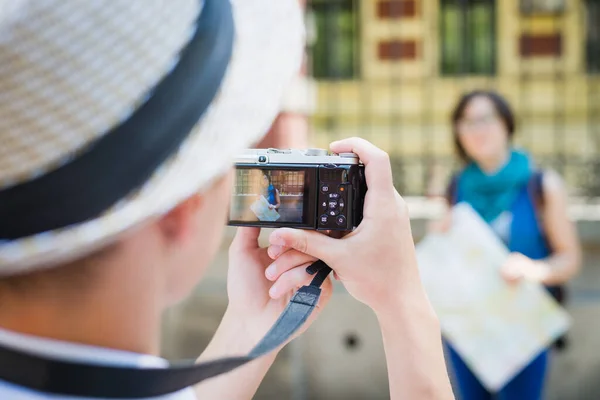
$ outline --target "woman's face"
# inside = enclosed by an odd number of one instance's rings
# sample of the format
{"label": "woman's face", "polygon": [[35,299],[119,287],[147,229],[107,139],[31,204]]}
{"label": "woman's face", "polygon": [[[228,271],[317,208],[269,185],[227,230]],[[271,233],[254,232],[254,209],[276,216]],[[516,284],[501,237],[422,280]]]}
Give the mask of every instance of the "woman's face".
{"label": "woman's face", "polygon": [[478,163],[499,158],[506,150],[508,146],[508,132],[505,125],[497,113],[492,101],[484,96],[476,96],[470,100],[465,108],[462,116],[457,122],[456,129],[458,133],[458,139],[469,158]]}
{"label": "woman's face", "polygon": [[263,178],[262,183],[263,187],[268,187],[269,185],[269,180],[267,176],[263,174]]}

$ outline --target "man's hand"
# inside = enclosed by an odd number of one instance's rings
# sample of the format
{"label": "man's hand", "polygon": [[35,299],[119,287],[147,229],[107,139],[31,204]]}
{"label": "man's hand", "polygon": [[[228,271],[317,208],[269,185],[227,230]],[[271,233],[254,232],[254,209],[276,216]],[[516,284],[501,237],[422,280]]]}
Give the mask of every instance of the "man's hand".
{"label": "man's hand", "polygon": [[305,272],[298,268],[288,267],[300,263],[307,254],[322,260],[331,267],[350,293],[357,299],[371,307],[377,315],[381,327],[388,367],[391,399],[449,399],[453,397],[444,362],[439,324],[420,281],[415,251],[406,204],[394,188],[390,160],[386,153],[363,139],[353,138],[331,144],[331,149],[336,153],[349,152],[356,153],[364,164],[368,190],[366,195],[362,222],[354,231],[341,239],[335,239],[314,231],[288,229],[284,228],[274,231],[270,238],[269,255],[276,261],[266,270],[266,276],[275,282],[271,290],[271,296],[275,298],[288,291]]}
{"label": "man's hand", "polygon": [[[266,248],[261,248],[258,243],[260,228],[239,228],[229,251],[229,265],[227,285],[229,304],[224,317],[213,339],[198,361],[205,361],[221,357],[247,354],[260,340],[272,326],[283,311],[296,289],[310,282],[312,278],[305,272],[290,276],[285,290],[275,300],[269,295],[272,284],[265,276],[265,269],[272,263]],[[251,399],[276,356],[276,351],[229,373],[212,379],[197,386],[196,390],[199,398],[240,399]],[[306,330],[319,314],[321,308],[329,301],[333,289],[329,277],[323,284],[320,300],[314,312],[294,337]],[[304,255],[281,265],[290,270],[305,269],[313,260],[311,256]]]}
{"label": "man's hand", "polygon": [[335,239],[315,231],[299,230],[284,228],[274,231],[270,237],[271,246],[269,253],[275,260],[274,264],[267,270],[269,279],[276,280],[275,287],[285,293],[290,287],[288,275],[300,274],[288,267],[307,254],[324,261],[335,271],[337,276],[353,296],[370,307],[377,313],[385,313],[398,302],[398,298],[409,299],[413,304],[418,298],[421,304],[428,304],[421,285],[417,266],[416,255],[410,225],[407,206],[392,184],[392,173],[388,154],[363,139],[354,138],[332,144],[331,149],[335,152],[355,152],[364,164],[368,189],[364,205],[364,217],[359,227],[342,239]]}
{"label": "man's hand", "polygon": [[[260,228],[239,228],[229,252],[228,289],[229,305],[227,311],[228,318],[243,324],[245,330],[257,343],[271,327],[287,305],[294,292],[302,286],[310,283],[312,277],[303,271],[315,260],[312,256],[304,255],[296,258],[281,261],[281,266],[287,270],[301,270],[305,273],[298,273],[288,277],[286,289],[274,298],[269,295],[273,284],[265,277],[265,270],[272,262],[267,252],[267,248],[261,248],[258,243],[258,239],[260,232]],[[301,329],[298,334],[306,330],[330,298],[332,289],[331,281],[328,279],[323,283],[321,296],[317,309]]]}
{"label": "man's hand", "polygon": [[[248,352],[254,345],[258,343],[275,322],[287,305],[294,292],[303,285],[310,283],[312,277],[305,272],[306,267],[314,261],[313,257],[303,254],[291,259],[281,260],[279,264],[283,267],[296,273],[286,275],[286,287],[277,293],[278,287],[273,287],[273,283],[266,278],[265,271],[272,261],[267,253],[267,249],[259,246],[258,239],[260,232],[260,228],[247,228],[243,227],[238,229],[237,233],[229,250],[229,265],[227,283],[227,287],[229,302],[225,315],[217,333],[222,336],[231,336],[234,342],[221,349],[229,355],[234,354],[241,355]],[[331,280],[327,279],[322,286],[322,291],[319,303],[312,315],[296,335],[305,331],[318,315],[321,309],[330,299],[332,290]]]}

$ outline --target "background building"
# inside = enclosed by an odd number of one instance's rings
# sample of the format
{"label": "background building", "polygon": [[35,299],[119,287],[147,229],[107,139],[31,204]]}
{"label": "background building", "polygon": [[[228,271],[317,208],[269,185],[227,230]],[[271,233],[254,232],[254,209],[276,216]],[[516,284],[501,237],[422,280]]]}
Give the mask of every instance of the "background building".
{"label": "background building", "polygon": [[[310,78],[299,77],[291,89],[283,111],[260,147],[326,147],[331,140],[354,135],[365,137],[387,150],[393,156],[395,185],[406,198],[413,216],[413,232],[417,241],[423,234],[427,219],[436,213],[435,201],[424,201],[423,196],[440,194],[455,164],[448,115],[461,92],[477,88],[494,88],[507,97],[519,118],[517,141],[535,154],[544,165],[554,167],[567,178],[572,195],[571,209],[585,248],[583,272],[568,285],[568,309],[574,320],[567,351],[554,354],[547,389],[547,400],[584,400],[600,398],[600,268],[600,204],[600,28],[600,0],[310,0],[306,2],[308,37],[305,72]],[[329,400],[389,399],[385,358],[376,319],[370,310],[347,295],[343,288],[335,285],[334,297],[319,319],[301,338],[284,348],[257,394],[256,399]],[[171,359],[194,358],[202,351],[216,329],[226,307],[227,248],[234,230],[229,228],[223,249],[193,296],[166,316],[163,354]]]}
{"label": "background building", "polygon": [[517,141],[535,154],[545,164],[556,168],[565,175],[577,194],[599,193],[595,180],[590,178],[596,171],[600,137],[600,0],[314,0],[308,3],[309,51],[309,72],[314,76],[316,89],[311,142],[324,147],[332,139],[354,135],[365,137],[385,148],[395,157],[397,185],[403,194],[438,193],[446,177],[443,173],[453,161],[452,154],[453,147],[449,128],[449,112],[462,92],[477,88],[493,88],[508,98],[519,118]]}

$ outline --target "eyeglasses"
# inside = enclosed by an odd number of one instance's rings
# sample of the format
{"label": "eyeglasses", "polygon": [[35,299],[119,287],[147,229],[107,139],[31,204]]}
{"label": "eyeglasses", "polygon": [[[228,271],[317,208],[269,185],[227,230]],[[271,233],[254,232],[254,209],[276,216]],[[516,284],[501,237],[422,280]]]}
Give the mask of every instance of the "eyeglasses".
{"label": "eyeglasses", "polygon": [[466,133],[471,132],[479,128],[485,128],[489,127],[498,121],[497,115],[493,114],[487,114],[472,118],[467,119],[465,118],[459,120],[457,124],[459,129],[459,133]]}

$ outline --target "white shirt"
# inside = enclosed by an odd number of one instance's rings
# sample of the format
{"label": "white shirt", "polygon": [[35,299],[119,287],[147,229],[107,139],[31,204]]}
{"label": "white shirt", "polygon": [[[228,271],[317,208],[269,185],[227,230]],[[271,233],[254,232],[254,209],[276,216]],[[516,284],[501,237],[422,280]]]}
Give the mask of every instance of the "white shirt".
{"label": "white shirt", "polygon": [[[0,342],[3,346],[27,351],[29,353],[70,361],[84,361],[95,364],[119,366],[136,366],[140,368],[157,367],[168,367],[168,362],[164,359],[153,356],[92,346],[47,339],[13,332],[0,328]],[[82,400],[87,398],[46,394],[11,384],[0,380],[0,399],[21,400]],[[193,389],[189,388],[169,395],[156,397],[146,400],[197,400]]]}

